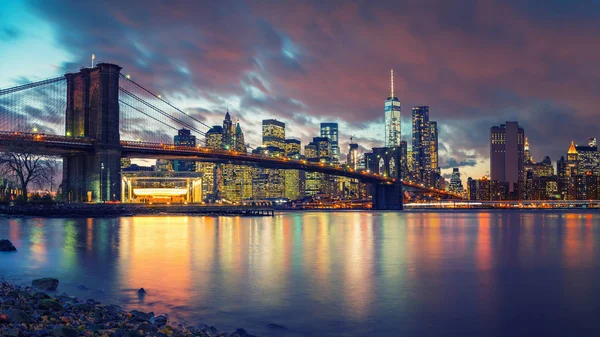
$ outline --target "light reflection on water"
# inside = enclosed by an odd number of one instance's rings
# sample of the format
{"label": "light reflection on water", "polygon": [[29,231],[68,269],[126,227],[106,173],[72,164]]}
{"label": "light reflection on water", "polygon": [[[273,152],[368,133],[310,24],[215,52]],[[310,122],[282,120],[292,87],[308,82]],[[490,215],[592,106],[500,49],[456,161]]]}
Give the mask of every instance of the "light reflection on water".
{"label": "light reflection on water", "polygon": [[[0,276],[17,283],[28,283],[35,277],[52,276],[60,279],[60,290],[84,298],[94,298],[126,307],[169,314],[177,320],[193,323],[205,322],[227,330],[243,327],[252,333],[267,335],[266,324],[275,323],[288,327],[290,336],[315,335],[359,336],[366,335],[453,335],[510,336],[526,330],[530,335],[559,335],[568,330],[570,335],[600,335],[594,318],[600,310],[599,215],[591,213],[530,213],[522,212],[418,213],[308,212],[304,213],[284,213],[265,218],[161,217],[128,217],[113,219],[53,219],[33,218],[0,220],[0,238],[9,238],[20,251],[15,254],[0,254]],[[149,292],[144,298],[138,297],[136,292],[142,286]],[[84,284],[89,290],[77,289]]]}

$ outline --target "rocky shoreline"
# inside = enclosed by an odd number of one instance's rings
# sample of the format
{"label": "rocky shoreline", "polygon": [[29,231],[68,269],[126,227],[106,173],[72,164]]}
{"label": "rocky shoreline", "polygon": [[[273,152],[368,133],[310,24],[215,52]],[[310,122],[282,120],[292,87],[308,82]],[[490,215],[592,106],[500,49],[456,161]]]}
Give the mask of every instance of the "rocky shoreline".
{"label": "rocky shoreline", "polygon": [[55,289],[59,281],[52,279],[42,279],[33,281],[33,286],[23,287],[0,281],[0,336],[11,337],[45,336],[58,337],[139,337],[144,336],[173,337],[254,337],[241,328],[232,333],[218,331],[215,327],[202,324],[193,326],[171,326],[168,317],[164,315],[156,315],[152,312],[147,313],[135,310],[127,311],[116,305],[104,305],[92,299],[82,301],[66,294],[58,294],[52,291],[45,292],[41,289]]}
{"label": "rocky shoreline", "polygon": [[159,215],[195,215],[218,216],[272,216],[274,211],[273,207],[267,206],[240,206],[232,207],[213,205],[198,205],[194,204],[186,205],[179,205],[158,204],[154,205],[142,204],[115,204],[107,203],[103,204],[73,203],[57,203],[59,204],[37,205],[14,205],[12,206],[0,205],[0,216],[15,217],[29,216],[66,218],[73,217],[92,217],[99,218],[142,215],[154,216]]}

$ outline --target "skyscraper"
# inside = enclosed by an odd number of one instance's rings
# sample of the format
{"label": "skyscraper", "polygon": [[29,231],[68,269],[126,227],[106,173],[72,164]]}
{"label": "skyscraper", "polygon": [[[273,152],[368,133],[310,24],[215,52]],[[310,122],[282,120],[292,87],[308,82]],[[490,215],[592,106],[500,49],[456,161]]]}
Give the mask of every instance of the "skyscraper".
{"label": "skyscraper", "polygon": [[578,174],[584,175],[589,173],[593,175],[600,175],[600,153],[595,143],[595,139],[590,138],[589,145],[588,146],[580,145],[575,146],[577,154],[578,166]]}
{"label": "skyscraper", "polygon": [[495,126],[490,129],[490,168],[491,180],[495,180],[509,183],[509,191],[514,191],[514,185],[524,180],[524,145],[525,137],[523,128],[519,127],[518,122],[508,122],[499,126]]}
{"label": "skyscraper", "polygon": [[276,147],[282,150],[285,150],[285,123],[272,119],[262,120],[262,145],[266,147],[271,146]]}
{"label": "skyscraper", "polygon": [[450,186],[449,190],[453,192],[459,193],[463,193],[463,187],[462,182],[460,176],[459,168],[453,168],[453,170],[450,182]]}
{"label": "skyscraper", "polygon": [[406,180],[409,176],[410,170],[409,172],[410,163],[412,163],[412,161],[409,157],[408,146],[406,141],[402,140],[400,144],[400,170],[401,168],[400,175],[402,180]]}
{"label": "skyscraper", "polygon": [[[289,169],[284,171],[285,190],[284,196],[291,200],[296,200],[301,198],[304,194],[303,188],[304,184],[304,171],[294,170]],[[299,159],[301,154],[301,141],[297,139],[285,139],[286,146],[285,151],[285,156],[289,158]]]}
{"label": "skyscraper", "polygon": [[533,159],[530,152],[530,147],[529,142],[527,137],[525,138],[524,149],[524,162],[525,164],[529,163],[533,163]]}
{"label": "skyscraper", "polygon": [[232,122],[228,109],[225,116],[225,119],[223,120],[222,141],[223,146],[225,149],[229,149],[234,147],[235,146],[234,142],[235,138],[235,129]]}
{"label": "skyscraper", "polygon": [[[318,163],[318,162],[325,163],[331,163],[331,144],[329,138],[323,137],[314,137],[312,142],[305,146],[305,156],[308,161]],[[330,175],[317,172],[306,172],[306,183],[305,190],[306,194],[314,197],[320,194],[324,194],[331,195],[332,189],[336,186],[331,186]]]}
{"label": "skyscraper", "polygon": [[217,125],[208,130],[205,137],[206,141],[206,147],[210,149],[222,149],[223,147],[223,139],[222,135],[223,133],[223,129],[222,127]]}
{"label": "skyscraper", "polygon": [[430,142],[429,140],[430,148],[430,170],[438,170],[438,129],[436,121],[429,121],[429,132]]}
{"label": "skyscraper", "polygon": [[349,146],[349,151],[347,155],[347,163],[351,168],[356,169],[358,168],[358,161],[359,163],[358,153],[359,145],[355,143],[350,143]]}
{"label": "skyscraper", "polygon": [[385,114],[385,147],[395,147],[400,145],[401,137],[401,103],[399,99],[394,95],[394,91],[393,70],[391,70],[391,92],[390,96],[386,99],[384,108]]}
{"label": "skyscraper", "polygon": [[413,163],[417,177],[422,181],[425,173],[431,170],[431,156],[430,135],[429,106],[415,106],[412,110],[412,147]]}
{"label": "skyscraper", "polygon": [[321,123],[320,128],[320,136],[330,139],[331,149],[331,161],[334,163],[339,163],[340,155],[340,151],[338,137],[338,123]]}
{"label": "skyscraper", "polygon": [[[178,146],[182,146],[195,147],[196,145],[196,137],[191,134],[190,130],[183,129],[178,130],[178,135],[174,136],[174,145]],[[173,165],[175,171],[195,171],[195,162],[193,161],[175,160]]]}

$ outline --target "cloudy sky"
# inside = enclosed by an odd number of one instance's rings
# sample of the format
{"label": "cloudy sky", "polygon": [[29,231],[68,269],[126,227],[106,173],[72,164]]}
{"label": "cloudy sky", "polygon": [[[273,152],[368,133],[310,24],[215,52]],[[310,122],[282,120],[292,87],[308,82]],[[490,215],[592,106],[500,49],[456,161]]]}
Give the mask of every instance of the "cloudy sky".
{"label": "cloudy sky", "polygon": [[260,119],[273,118],[286,122],[288,136],[302,139],[304,143],[318,134],[319,122],[340,122],[341,149],[344,153],[351,135],[364,149],[383,145],[383,104],[389,93],[389,69],[395,69],[395,91],[402,101],[402,136],[410,140],[410,108],[415,105],[429,105],[432,120],[437,120],[440,128],[440,162],[443,169],[458,166],[464,174],[478,177],[489,172],[489,126],[516,119],[524,127],[536,161],[549,154],[553,161],[566,153],[570,142],[585,143],[588,137],[598,137],[600,98],[600,1],[428,1],[229,1],[163,1],[159,0],[127,1],[28,1],[10,0],[0,6],[0,87],[56,76],[89,65],[92,52],[100,61],[120,64],[131,77],[209,124],[220,124],[227,102],[233,115],[239,118],[250,144],[260,143]]}

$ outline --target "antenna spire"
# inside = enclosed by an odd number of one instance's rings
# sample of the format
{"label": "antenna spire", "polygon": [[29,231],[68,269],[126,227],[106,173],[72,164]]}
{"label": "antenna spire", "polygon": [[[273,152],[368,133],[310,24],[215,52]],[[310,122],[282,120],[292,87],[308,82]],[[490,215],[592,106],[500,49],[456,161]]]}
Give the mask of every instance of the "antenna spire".
{"label": "antenna spire", "polygon": [[393,69],[391,69],[391,96],[393,99],[394,95],[394,84],[393,73]]}

